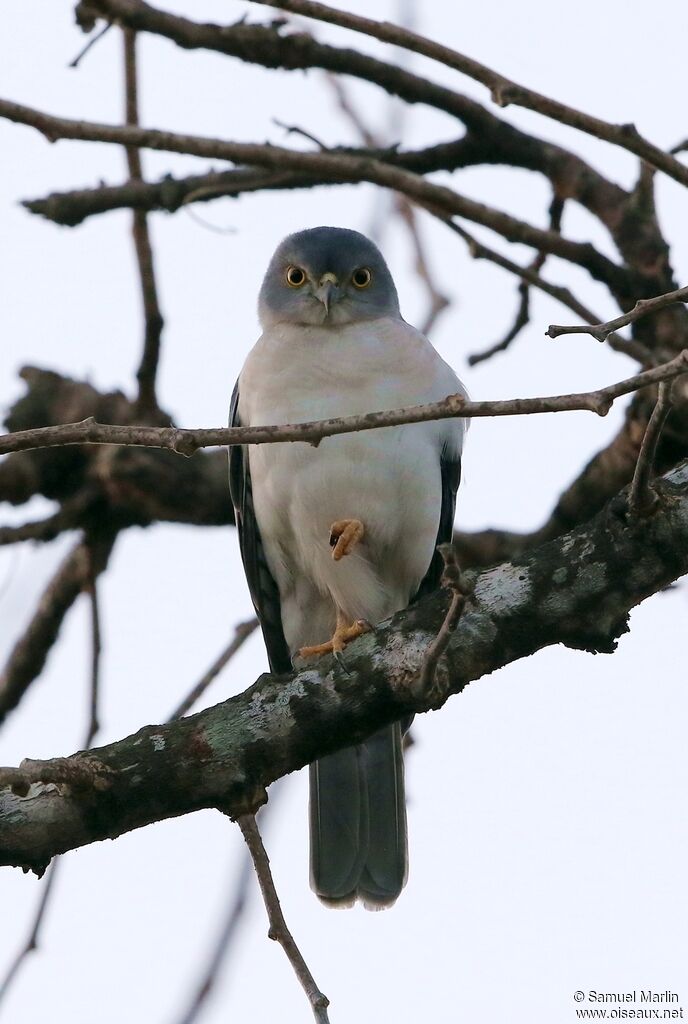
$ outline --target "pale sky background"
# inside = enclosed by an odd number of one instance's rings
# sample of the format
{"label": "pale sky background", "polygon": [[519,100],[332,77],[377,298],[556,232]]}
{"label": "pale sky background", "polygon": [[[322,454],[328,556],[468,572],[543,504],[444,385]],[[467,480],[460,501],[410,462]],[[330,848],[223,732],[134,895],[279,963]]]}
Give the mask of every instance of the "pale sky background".
{"label": "pale sky background", "polygon": [[[673,989],[688,1012],[688,944],[686,695],[683,644],[688,600],[683,586],[644,603],[612,658],[553,648],[475,683],[439,713],[418,718],[407,768],[411,870],[408,886],[393,910],[378,914],[326,911],[308,889],[305,772],[284,788],[267,831],[267,844],[286,917],[319,984],[331,1000],[331,1022],[434,1019],[475,1024],[564,1024],[575,1019],[574,990]],[[41,941],[0,1011],[7,1024],[176,1023],[224,918],[243,844],[237,828],[210,811],[166,822],[68,854]],[[65,141],[53,146],[29,129],[0,122],[2,161],[0,276],[0,404],[4,409],[22,392],[17,367],[31,363],[131,393],[143,335],[127,210],[96,218],[75,229],[58,228],[23,211],[19,199],[126,177],[120,149]],[[567,7],[537,0],[485,4],[423,0],[417,28],[528,85],[611,121],[630,122],[665,148],[686,137],[686,8],[680,0],[583,0]],[[224,424],[232,385],[258,331],[254,300],[271,251],[286,233],[321,223],[368,230],[377,196],[371,188],[337,188],[229,199],[194,209],[206,221],[234,233],[212,233],[185,212],[151,218],[166,331],[159,382],[160,401],[182,426]],[[234,530],[164,526],[126,532],[100,585],[104,639],[101,743],[164,718],[222,648],[234,624],[251,613]],[[464,357],[501,337],[516,310],[516,282],[497,268],[470,261],[461,243],[440,225],[422,220],[437,283],[454,299],[432,339],[478,399],[593,389],[632,373],[634,364],[583,336],[550,341],[543,336],[549,322],[571,322],[571,314],[544,295],[532,296],[533,322],[509,353],[469,371]],[[271,119],[300,124],[331,143],[349,138],[320,74],[276,73],[144,36],[140,46],[142,123],[231,139],[286,143]],[[535,528],[588,457],[615,434],[623,412],[619,406],[604,421],[588,414],[475,422],[469,435],[457,519],[463,527]],[[85,41],[73,25],[72,3],[5,0],[0,41],[0,95],[63,115],[116,123],[122,118],[121,39],[113,29],[75,71],[66,66]],[[85,725],[88,678],[88,611],[83,599],[70,614],[45,671],[0,733],[0,764],[69,753],[78,747]],[[231,962],[222,973],[202,1021],[308,1021],[311,1011],[280,949],[267,939],[264,912],[255,891]],[[45,546],[0,550],[0,656],[4,656],[32,612],[37,596],[74,538]],[[456,174],[456,189],[545,226],[549,191],[545,181],[524,171],[482,167]],[[0,975],[29,928],[42,883],[13,869],[0,871]],[[630,186],[638,172],[634,157],[524,111],[508,108],[503,117],[574,148],[613,179]],[[688,275],[687,193],[658,175],[658,205],[680,284]],[[405,318],[418,323],[425,311],[405,234],[395,226],[380,240],[398,284]],[[245,688],[266,665],[261,638],[256,634],[206,696],[209,705]],[[420,105],[408,110],[403,142],[414,146],[458,136],[457,123]],[[202,20],[268,19],[270,11],[243,2],[177,2],[165,6]],[[604,290],[554,258],[545,270],[603,316],[616,314]],[[594,219],[571,204],[564,217],[565,233],[613,251]],[[202,161],[165,154],[143,154],[148,177],[206,167]],[[412,66],[489,104],[484,88],[417,58]],[[388,106],[371,86],[350,85],[371,120],[384,124]],[[393,58],[394,53],[363,38],[320,27],[317,35]],[[395,2],[347,0],[347,9],[394,19]],[[35,501],[29,510],[2,507],[2,523],[46,515],[50,503]],[[485,239],[525,263],[531,254],[484,233]]]}

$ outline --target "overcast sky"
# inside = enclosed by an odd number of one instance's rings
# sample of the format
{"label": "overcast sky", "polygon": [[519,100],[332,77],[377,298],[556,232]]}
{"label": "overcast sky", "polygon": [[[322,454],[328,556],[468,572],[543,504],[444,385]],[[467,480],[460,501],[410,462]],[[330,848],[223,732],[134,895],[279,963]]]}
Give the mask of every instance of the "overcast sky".
{"label": "overcast sky", "polygon": [[[574,990],[673,989],[688,1012],[687,784],[685,654],[686,590],[680,586],[638,608],[613,658],[552,648],[473,684],[440,712],[417,719],[407,769],[411,869],[408,886],[391,912],[328,912],[309,891],[305,772],[284,786],[267,829],[267,844],[287,919],[320,986],[330,998],[332,1023],[375,1020],[537,1024],[575,1021]],[[68,854],[40,944],[0,1011],[7,1024],[113,1024],[122,1020],[176,1024],[223,920],[243,846],[237,828],[209,810]],[[121,150],[66,141],[51,146],[32,130],[0,122],[2,161],[0,276],[0,404],[4,410],[23,392],[16,369],[32,363],[131,394],[143,335],[127,211],[111,213],[75,229],[60,228],[25,213],[17,200],[126,177]],[[158,396],[181,426],[223,425],[233,383],[258,332],[255,304],[260,280],[275,245],[288,232],[323,223],[369,230],[379,195],[364,186],[229,199],[151,220],[165,330]],[[422,0],[417,29],[541,91],[611,121],[630,122],[665,148],[686,137],[686,7],[679,0],[496,4]],[[160,526],[123,535],[101,586],[104,642],[102,742],[164,719],[251,611],[234,530]],[[586,337],[544,339],[549,322],[570,322],[571,314],[544,295],[532,296],[532,323],[509,353],[469,371],[465,356],[495,341],[512,322],[517,285],[499,269],[469,259],[458,238],[423,218],[432,271],[452,301],[432,339],[478,399],[593,389],[633,373],[633,364]],[[329,143],[354,138],[338,116],[322,75],[272,72],[144,36],[140,46],[142,123],[236,140],[286,142],[272,120],[301,125]],[[533,528],[545,519],[562,488],[619,427],[621,406],[603,420],[584,413],[474,423],[469,435],[457,517],[461,528]],[[57,114],[109,122],[121,120],[121,38],[112,30],[74,71],[66,66],[83,44],[69,1],[5,0],[0,39],[0,95]],[[79,745],[85,725],[88,678],[88,608],[76,605],[44,672],[0,733],[0,764],[69,753]],[[281,951],[270,940],[254,889],[240,940],[203,1017],[203,1022],[309,1020],[309,1009]],[[73,537],[47,546],[0,550],[0,655],[5,656]],[[457,189],[545,227],[549,192],[546,182],[523,171],[482,167],[457,174]],[[0,976],[29,926],[42,883],[7,868],[0,873]],[[523,111],[509,109],[501,117],[576,149],[611,178],[629,186],[638,172],[633,157]],[[405,318],[420,323],[425,306],[403,230],[394,226],[379,239],[398,284]],[[685,190],[658,175],[659,214],[681,284],[688,273]],[[262,642],[256,634],[207,695],[208,705],[246,688],[266,666]],[[457,137],[457,125],[448,117],[418,106],[405,114],[403,142],[413,146]],[[545,271],[605,317],[616,312],[604,290],[554,258]],[[269,12],[244,2],[177,2],[166,8],[210,20],[267,19]],[[572,206],[565,211],[564,233],[613,251],[593,218]],[[207,167],[202,161],[165,154],[143,155],[149,177]],[[351,92],[374,124],[386,124],[389,105],[372,87],[352,83]],[[485,89],[417,58],[413,67],[489,104]],[[394,58],[394,52],[346,33],[318,28],[319,36]],[[395,2],[347,0],[347,9],[394,19]],[[51,505],[37,500],[27,509],[2,508],[3,523],[46,515]],[[530,253],[484,236],[524,263]]]}

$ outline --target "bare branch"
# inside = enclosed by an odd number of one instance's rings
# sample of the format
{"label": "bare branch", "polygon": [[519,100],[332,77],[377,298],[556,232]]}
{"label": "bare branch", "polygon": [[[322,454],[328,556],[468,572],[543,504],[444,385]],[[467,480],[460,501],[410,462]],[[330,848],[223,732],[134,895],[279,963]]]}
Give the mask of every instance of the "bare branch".
{"label": "bare branch", "polygon": [[427,650],[417,682],[417,691],[437,701],[437,706],[441,706],[446,699],[446,677],[440,680],[438,669],[440,660],[446,649],[457,626],[465,605],[466,599],[472,589],[462,574],[455,552],[451,544],[443,544],[438,547],[444,561],[444,568],[440,585],[450,590],[452,598],[444,620],[435,640]]}
{"label": "bare branch", "polygon": [[100,662],[102,647],[99,605],[97,585],[98,565],[91,546],[87,551],[88,563],[85,589],[89,597],[90,609],[91,643],[91,669],[89,711],[89,716],[84,745],[86,749],[90,747],[100,727],[98,714],[99,698]]}
{"label": "bare branch", "polygon": [[371,429],[450,418],[469,418],[539,414],[583,410],[605,416],[616,399],[663,380],[668,380],[685,372],[688,367],[688,350],[684,350],[672,360],[596,391],[555,396],[491,401],[469,401],[460,394],[451,395],[439,402],[405,408],[296,424],[219,428],[178,428],[100,424],[89,418],[78,423],[31,429],[0,435],[0,454],[75,444],[109,444],[160,448],[189,456],[202,448],[223,445],[276,443],[300,441],[317,445],[326,437]]}
{"label": "bare branch", "polygon": [[[530,282],[522,278],[518,288],[520,299],[518,308],[514,322],[502,340],[494,344],[481,352],[469,355],[467,361],[471,367],[487,360],[496,354],[507,350],[525,327],[530,321]],[[561,229],[561,223],[564,207],[564,201],[555,195],[550,205],[550,230],[560,233]],[[539,251],[535,256],[528,269],[533,275],[538,275],[545,263],[547,255],[544,251]]]}
{"label": "bare branch", "polygon": [[520,242],[559,256],[585,268],[592,276],[606,284],[616,293],[627,295],[634,282],[634,275],[605,256],[590,243],[573,242],[554,232],[537,228],[508,214],[465,197],[447,187],[430,183],[421,176],[376,160],[332,153],[294,151],[278,146],[231,142],[132,126],[116,126],[59,118],[4,100],[0,100],[0,116],[36,128],[53,142],[60,137],[185,153],[211,158],[219,158],[267,167],[320,174],[335,183],[368,181],[402,193],[435,212],[461,216],[486,226],[513,242]]}
{"label": "bare branch", "polygon": [[650,483],[660,434],[672,407],[672,390],[673,382],[666,381],[659,384],[657,401],[643,439],[629,495],[628,505],[631,515],[642,516],[650,514],[656,506],[657,496]]}
{"label": "bare branch", "polygon": [[175,721],[186,715],[245,642],[258,627],[258,621],[255,617],[236,626],[232,639],[224,650],[176,708],[166,721]]}
{"label": "bare branch", "polygon": [[[161,210],[173,212],[192,203],[205,202],[224,197],[236,198],[240,194],[272,189],[281,190],[307,188],[332,182],[329,178],[308,173],[246,167],[178,178],[168,175],[157,182],[143,182],[129,181],[125,184],[52,193],[47,198],[23,201],[23,205],[32,212],[59,224],[75,227],[88,217],[127,207],[148,211]],[[349,147],[333,147],[328,152],[381,160],[420,174],[438,170],[453,170],[477,162],[479,152],[473,140],[465,136],[455,141],[438,144],[419,150],[376,149],[372,150]]]}
{"label": "bare branch", "polygon": [[25,944],[18,951],[10,964],[0,985],[0,1005],[4,999],[22,967],[27,957],[38,948],[40,933],[54,889],[55,883],[59,870],[60,858],[56,857],[49,866],[47,873],[42,884],[42,891],[36,908],[32,925]]}
{"label": "bare branch", "polygon": [[253,873],[251,857],[247,849],[241,861],[237,876],[232,882],[232,898],[229,904],[229,908],[208,963],[187,1007],[178,1019],[178,1024],[194,1024],[213,988],[221,966],[230,948],[246,906],[248,887]]}
{"label": "bare branch", "polygon": [[[532,267],[522,267],[479,241],[460,225],[447,218],[439,218],[468,244],[469,251],[474,259],[485,259],[515,275],[562,303],[590,324],[597,325],[600,319],[579,301],[567,287],[554,285],[541,278]],[[610,347],[638,360],[641,364],[652,365],[656,360],[652,353],[639,342],[632,339],[626,339],[611,331],[607,338]]]}
{"label": "bare branch", "polygon": [[[98,565],[90,548],[87,552],[88,561],[86,586],[91,600],[91,631],[92,637],[90,690],[89,705],[90,713],[83,746],[89,748],[98,730],[99,665],[101,650],[101,636],[96,584]],[[26,943],[20,948],[0,984],[0,1004],[12,984],[29,954],[38,948],[39,936],[47,913],[60,865],[60,858],[56,857],[50,864],[43,882],[41,895],[35,911],[34,920]]]}
{"label": "bare branch", "polygon": [[[202,807],[214,807],[234,816],[254,811],[257,793],[282,776],[340,748],[354,745],[390,722],[437,705],[431,697],[415,695],[414,687],[426,655],[447,616],[448,596],[439,591],[349,644],[345,669],[329,656],[289,675],[263,675],[247,691],[219,705],[173,723],[145,727],[130,737],[68,758],[23,762],[19,769],[0,769],[0,864],[14,864],[41,872],[53,855]],[[473,593],[444,652],[450,693],[459,693],[468,682],[551,644],[562,643],[577,649],[612,652],[632,607],[688,571],[688,461],[654,483],[661,497],[654,515],[644,520],[642,530],[606,509],[582,527],[516,559],[471,577]],[[567,594],[566,602],[552,601],[551,594]]]}
{"label": "bare branch", "polygon": [[533,111],[627,150],[683,185],[688,185],[688,168],[662,149],[642,137],[633,124],[615,125],[577,110],[516,83],[476,61],[446,46],[388,22],[381,22],[332,8],[313,0],[253,0],[258,3],[363,33],[384,42],[404,48],[444,64],[480,82],[490,90],[493,101],[501,107],[513,104]]}
{"label": "bare branch", "polygon": [[72,61],[68,65],[69,68],[77,68],[82,60],[88,53],[102,38],[109,30],[112,26],[112,22],[107,22],[103,28],[89,39],[87,43],[80,50]]}
{"label": "bare branch", "polygon": [[328,1024],[329,1019],[327,1011],[329,1000],[319,989],[285,921],[270,869],[269,860],[259,832],[254,814],[243,814],[236,818],[250,853],[259,883],[269,920],[269,937],[281,945],[310,1003],[315,1021],[319,1024]]}
{"label": "bare branch", "polygon": [[598,341],[603,342],[615,331],[638,320],[643,317],[677,303],[688,303],[688,286],[650,298],[638,300],[631,311],[604,323],[598,323],[591,326],[570,326],[550,325],[546,333],[550,338],[556,338],[562,335],[579,333],[593,335]]}
{"label": "bare branch", "polygon": [[32,618],[24,633],[15,644],[0,675],[0,723],[8,712],[15,708],[34,679],[40,674],[49,652],[56,640],[63,621],[68,611],[87,583],[91,557],[88,548],[89,543],[93,545],[96,571],[101,572],[106,567],[117,533],[111,533],[96,542],[79,541],[64,561],[42,595]]}
{"label": "bare branch", "polygon": [[74,529],[79,526],[86,512],[96,497],[94,489],[86,487],[71,498],[66,500],[58,511],[44,519],[15,526],[0,526],[0,546],[29,541],[47,542],[54,539],[63,532]]}
{"label": "bare branch", "polygon": [[[145,210],[135,209],[133,213],[132,230],[138,267],[145,322],[144,347],[140,365],[137,374],[139,389],[137,406],[140,415],[155,413],[158,407],[155,391],[156,376],[160,353],[161,336],[164,322],[160,309],[156,283],[152,249]],[[139,127],[136,50],[136,33],[128,28],[123,28],[125,83],[125,119],[127,125]],[[130,180],[140,183],[143,179],[140,150],[134,146],[126,146],[126,155]]]}

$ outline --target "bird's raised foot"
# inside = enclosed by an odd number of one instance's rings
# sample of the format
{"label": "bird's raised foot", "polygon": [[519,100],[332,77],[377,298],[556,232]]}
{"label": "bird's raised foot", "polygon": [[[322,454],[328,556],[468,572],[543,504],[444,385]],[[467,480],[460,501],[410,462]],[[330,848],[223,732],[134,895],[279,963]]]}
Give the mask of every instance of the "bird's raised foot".
{"label": "bird's raised foot", "polygon": [[324,655],[329,653],[340,654],[348,642],[371,630],[370,624],[364,620],[358,620],[350,625],[339,623],[331,639],[325,643],[301,648],[299,652],[300,657],[305,658]]}
{"label": "bird's raised foot", "polygon": [[333,523],[330,528],[329,542],[332,549],[332,556],[335,561],[339,561],[343,557],[351,552],[353,548],[363,537],[365,530],[362,522],[357,519],[343,519]]}

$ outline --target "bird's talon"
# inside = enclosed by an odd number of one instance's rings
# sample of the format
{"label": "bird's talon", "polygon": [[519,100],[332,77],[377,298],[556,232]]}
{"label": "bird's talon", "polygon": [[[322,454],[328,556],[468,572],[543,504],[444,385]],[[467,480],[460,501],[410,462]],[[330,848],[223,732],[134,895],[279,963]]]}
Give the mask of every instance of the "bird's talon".
{"label": "bird's talon", "polygon": [[346,665],[342,652],[338,650],[333,651],[333,655],[338,664],[345,673],[347,675],[351,675]]}
{"label": "bird's talon", "polygon": [[351,552],[353,548],[363,537],[365,530],[362,522],[357,519],[345,519],[337,521],[331,525],[330,530],[329,542],[332,549],[332,556],[335,561],[339,561],[343,557]]}

